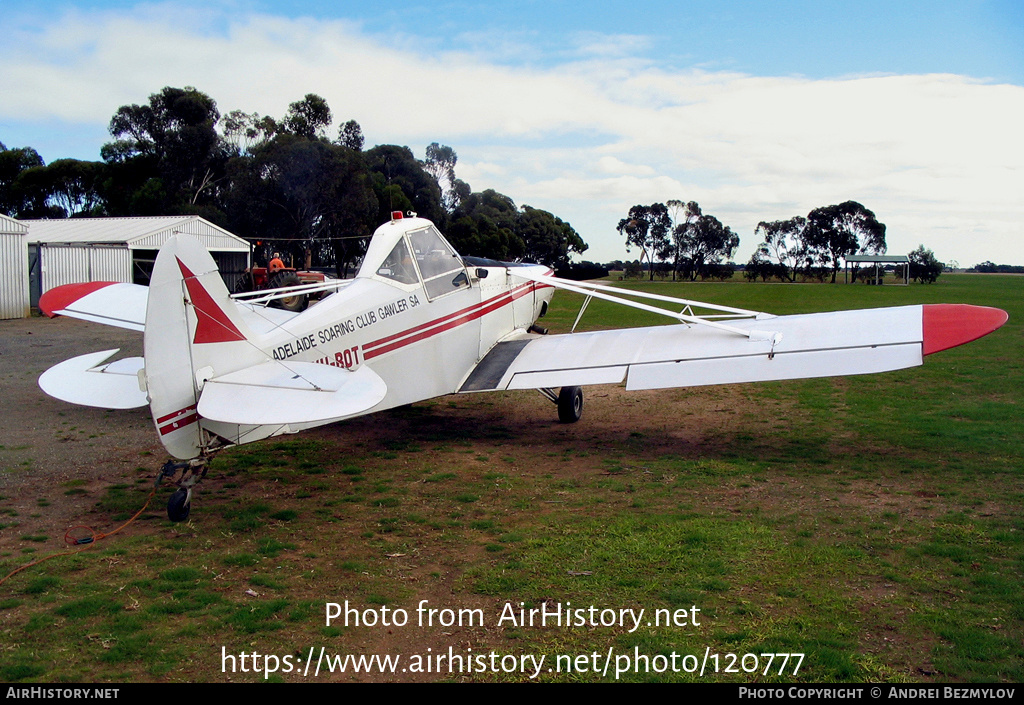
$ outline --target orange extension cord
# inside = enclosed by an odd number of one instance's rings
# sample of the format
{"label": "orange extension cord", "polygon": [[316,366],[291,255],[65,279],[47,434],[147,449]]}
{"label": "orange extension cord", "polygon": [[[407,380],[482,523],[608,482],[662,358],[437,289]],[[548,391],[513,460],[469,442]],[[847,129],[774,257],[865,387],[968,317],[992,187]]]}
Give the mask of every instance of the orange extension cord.
{"label": "orange extension cord", "polygon": [[[69,545],[80,545],[78,549],[55,553],[27,564],[16,569],[0,580],[0,585],[23,570],[60,556],[74,555],[83,551],[100,541],[116,534],[136,520],[146,509],[157,491],[158,487],[154,486],[141,509],[126,522],[112,531],[105,533],[98,533],[90,527],[82,525],[69,528],[65,534],[64,541]],[[76,529],[85,529],[90,535],[77,538],[72,537],[70,533]]]}

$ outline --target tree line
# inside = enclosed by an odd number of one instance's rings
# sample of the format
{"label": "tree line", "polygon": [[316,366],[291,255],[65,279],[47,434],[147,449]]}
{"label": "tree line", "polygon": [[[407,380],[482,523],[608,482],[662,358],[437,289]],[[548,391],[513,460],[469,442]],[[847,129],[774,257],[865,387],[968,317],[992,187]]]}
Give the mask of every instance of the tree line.
{"label": "tree line", "polygon": [[[799,279],[835,282],[846,258],[852,255],[882,254],[886,252],[886,226],[877,219],[874,213],[861,204],[852,201],[816,208],[806,216],[796,216],[786,220],[760,222],[754,232],[762,240],[743,269],[748,280],[795,282]],[[739,236],[713,216],[704,213],[695,201],[670,200],[665,203],[634,206],[618,225],[618,231],[625,237],[627,248],[638,247],[641,256],[635,268],[638,272],[646,267],[652,281],[656,272],[666,276],[670,270],[673,279],[728,279],[736,269],[730,261],[740,243]],[[929,283],[935,281],[944,267],[923,244],[909,255],[909,276],[916,280]],[[854,280],[863,272],[854,264]]]}
{"label": "tree line", "polygon": [[704,213],[695,201],[668,200],[666,204],[656,203],[648,206],[638,205],[632,207],[625,218],[619,221],[617,229],[625,237],[627,248],[636,247],[640,249],[640,267],[646,258],[651,281],[657,269],[670,269],[674,281],[678,277],[691,280],[719,275],[739,245],[739,237],[715,217]]}
{"label": "tree line", "polygon": [[823,280],[829,276],[834,283],[845,258],[851,255],[883,254],[886,250],[885,225],[878,221],[874,213],[856,201],[847,201],[841,204],[816,208],[805,217],[797,216],[784,220],[759,223],[754,232],[764,238],[748,264],[747,273],[749,278],[772,276],[784,281],[795,281],[798,275]]}
{"label": "tree line", "polygon": [[976,265],[968,271],[980,273],[1003,273],[1024,274],[1024,266],[1018,265],[996,264],[988,260]]}
{"label": "tree line", "polygon": [[32,147],[8,149],[0,142],[0,212],[16,218],[61,218],[95,216],[198,215],[238,235],[285,253],[299,265],[334,266],[341,276],[362,258],[371,233],[395,211],[413,211],[437,224],[460,253],[502,260],[539,262],[557,268],[567,265],[571,254],[586,251],[587,245],[569,223],[542,209],[516,205],[510,197],[492,190],[475,192],[454,174],[458,156],[451,147],[434,143],[427,147],[424,161],[417,160],[409,147],[384,144],[365,150],[361,127],[354,119],[343,123],[334,137],[328,134],[334,119],[327,101],[313,93],[292,104],[280,119],[236,110],[222,116],[213,98],[192,87],[165,87],[145,103],[121,106],[108,124],[112,140],[101,147],[101,161],[58,159],[47,165]]}

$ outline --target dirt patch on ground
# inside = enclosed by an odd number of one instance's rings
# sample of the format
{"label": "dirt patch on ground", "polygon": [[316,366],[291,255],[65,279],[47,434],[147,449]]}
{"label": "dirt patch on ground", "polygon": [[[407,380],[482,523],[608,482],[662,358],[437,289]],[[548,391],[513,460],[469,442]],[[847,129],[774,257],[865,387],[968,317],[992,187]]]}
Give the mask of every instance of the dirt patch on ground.
{"label": "dirt patch on ground", "polygon": [[152,467],[154,477],[164,456],[153,429],[148,407],[121,411],[93,409],[64,403],[43,393],[36,382],[40,374],[53,365],[79,354],[120,348],[119,357],[141,355],[142,335],[135,332],[68,319],[35,318],[0,322],[0,357],[4,362],[0,382],[0,496],[6,497],[5,505],[14,508],[22,519],[18,531],[23,534],[70,526],[92,510],[95,496],[104,485],[120,482],[139,466]]}

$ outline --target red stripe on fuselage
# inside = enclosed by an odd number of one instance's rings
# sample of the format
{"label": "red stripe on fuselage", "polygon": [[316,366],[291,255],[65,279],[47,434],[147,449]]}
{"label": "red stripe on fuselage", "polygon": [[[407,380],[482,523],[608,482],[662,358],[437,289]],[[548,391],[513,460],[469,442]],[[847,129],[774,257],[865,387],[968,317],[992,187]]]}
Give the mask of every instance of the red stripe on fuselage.
{"label": "red stripe on fuselage", "polygon": [[530,286],[528,284],[524,284],[508,292],[504,292],[486,301],[476,303],[468,307],[431,321],[418,325],[406,330],[390,335],[368,344],[363,348],[365,349],[384,344],[389,342],[444,323],[450,319],[461,317],[474,310],[490,305],[494,302],[510,295],[519,289]]}
{"label": "red stripe on fuselage", "polygon": [[165,415],[157,419],[156,422],[157,424],[161,424],[169,420],[186,413],[192,411],[196,410],[196,405],[192,405],[182,409]]}
{"label": "red stripe on fuselage", "polygon": [[166,434],[185,427],[197,422],[200,418],[196,412],[196,405],[191,405],[180,410],[165,415],[156,419],[156,425],[161,436]]}
{"label": "red stripe on fuselage", "polygon": [[540,285],[530,282],[498,295],[492,298],[434,320],[383,338],[363,346],[364,359],[370,359],[455,328],[497,310],[538,289],[551,287],[548,285]]}
{"label": "red stripe on fuselage", "polygon": [[159,427],[159,431],[161,435],[166,435],[166,434],[185,427],[197,422],[199,418],[198,414],[194,413],[185,417],[179,421],[175,421],[164,426]]}

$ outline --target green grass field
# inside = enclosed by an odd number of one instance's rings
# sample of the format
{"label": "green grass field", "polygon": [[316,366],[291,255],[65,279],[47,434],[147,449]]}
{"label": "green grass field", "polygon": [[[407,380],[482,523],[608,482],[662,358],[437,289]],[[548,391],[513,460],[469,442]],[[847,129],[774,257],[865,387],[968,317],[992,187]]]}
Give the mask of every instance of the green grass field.
{"label": "green grass field", "polygon": [[[621,673],[619,680],[771,682],[775,681],[1024,682],[1024,339],[1024,277],[948,274],[931,286],[638,283],[636,288],[779,314],[934,302],[988,304],[1010,312],[1005,327],[975,343],[929,357],[923,367],[873,376],[629,394],[617,388],[588,388],[584,420],[570,427],[556,424],[554,408],[535,393],[448,397],[307,433],[228,450],[217,457],[197,495],[189,522],[172,526],[164,517],[165,490],[136,524],[87,550],[37,565],[0,584],[0,681],[256,681],[263,673],[222,673],[222,652],[273,654],[302,668],[310,649],[341,655],[400,654],[404,659],[395,675],[321,673],[318,680],[527,680],[531,671],[401,673],[420,654],[546,655],[539,681],[614,680],[597,665],[608,655],[646,655],[649,667]],[[538,627],[497,621],[505,611],[569,604],[578,608],[645,610],[645,622],[635,630],[619,626]],[[91,522],[107,531],[141,508],[155,475],[157,460],[97,494]],[[411,622],[403,627],[325,625],[325,602],[348,603],[367,615],[406,610]],[[51,536],[25,535],[0,557],[0,575],[61,548],[62,525]],[[594,300],[583,321],[589,328],[660,324],[664,320]],[[424,600],[435,609],[478,610],[485,622],[418,626],[416,608]],[[570,327],[582,298],[560,292],[545,323],[558,333]],[[792,661],[765,671],[768,653],[804,653],[798,673]],[[655,612],[689,615],[679,625],[646,625]],[[718,654],[718,672],[686,672],[707,654]],[[19,517],[0,500],[0,524],[17,533]],[[41,514],[47,497],[83,489],[39,488]],[[294,670],[272,674],[272,680],[314,680]],[[563,655],[572,672],[547,671]],[[680,669],[661,672],[676,654]]]}

